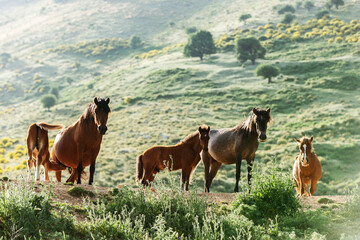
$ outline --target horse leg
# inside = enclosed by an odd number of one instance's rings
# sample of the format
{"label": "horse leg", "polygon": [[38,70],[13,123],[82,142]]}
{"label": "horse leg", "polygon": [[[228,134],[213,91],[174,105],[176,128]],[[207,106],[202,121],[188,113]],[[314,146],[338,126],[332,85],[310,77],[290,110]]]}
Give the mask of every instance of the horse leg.
{"label": "horse leg", "polygon": [[241,170],[241,162],[242,158],[241,154],[238,154],[236,158],[236,181],[235,185],[234,192],[238,192],[238,183],[240,178]]}
{"label": "horse leg", "polygon": [[249,187],[249,191],[250,193],[251,180],[252,176],[252,172],[254,159],[255,157],[253,158],[249,161],[247,161],[247,182]]}
{"label": "horse leg", "polygon": [[209,173],[210,163],[210,155],[206,152],[202,151],[201,156],[202,162],[203,160],[204,168],[204,190],[205,192],[209,192],[210,183],[209,185],[208,182]]}
{"label": "horse leg", "polygon": [[37,156],[36,158],[35,171],[35,181],[40,181],[40,168],[42,161],[42,151],[40,151]]}
{"label": "horse leg", "polygon": [[55,171],[55,174],[57,182],[61,182],[61,172],[63,171]]}
{"label": "horse leg", "polygon": [[93,181],[93,178],[95,170],[95,162],[93,162],[92,164],[91,162],[90,169],[90,174],[89,181],[89,185],[92,185]]}
{"label": "horse leg", "polygon": [[32,156],[32,151],[30,156],[29,154],[29,158],[27,162],[28,170],[27,168],[28,177],[28,181],[31,181],[31,169],[34,164]]}
{"label": "horse leg", "polygon": [[77,184],[81,184],[81,174],[83,170],[83,168],[82,161],[80,161],[77,167]]}
{"label": "horse leg", "polygon": [[[189,184],[191,172],[192,169],[191,168],[189,169],[183,168],[182,171],[182,189],[184,189],[186,191],[188,191]],[[184,187],[185,185],[185,188]]]}
{"label": "horse leg", "polygon": [[44,176],[44,181],[49,181],[49,177],[48,173],[49,169],[49,165],[50,161],[49,162],[50,155],[48,151],[45,158],[44,169],[45,169]]}
{"label": "horse leg", "polygon": [[214,178],[216,175],[218,171],[218,170],[222,164],[223,163],[218,162],[213,159],[212,160],[210,164],[210,171],[208,176],[207,183],[208,184],[207,187],[209,193],[210,191],[210,187]]}
{"label": "horse leg", "polygon": [[310,192],[310,196],[313,196],[316,189],[317,180],[312,180],[311,183]]}

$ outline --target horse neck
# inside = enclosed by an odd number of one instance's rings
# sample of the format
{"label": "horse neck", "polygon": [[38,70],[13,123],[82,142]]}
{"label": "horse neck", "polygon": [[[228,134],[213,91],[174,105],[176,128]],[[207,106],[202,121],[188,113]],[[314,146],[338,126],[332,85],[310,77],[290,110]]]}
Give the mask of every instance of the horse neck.
{"label": "horse neck", "polygon": [[182,143],[183,145],[187,145],[188,146],[196,153],[200,153],[202,149],[202,145],[201,147],[200,142],[198,134],[195,134],[195,135],[183,142]]}
{"label": "horse neck", "polygon": [[242,123],[236,127],[239,134],[245,133],[244,136],[246,136],[248,138],[257,140],[258,139],[258,135],[255,122],[254,120],[254,116],[250,116],[249,118]]}
{"label": "horse neck", "polygon": [[89,106],[89,107],[80,118],[79,121],[81,126],[85,126],[89,128],[88,130],[89,130],[94,133],[94,134],[100,136],[98,137],[102,138],[102,135],[98,132],[96,123],[95,122],[95,118],[93,114],[93,113],[90,108],[92,106]]}

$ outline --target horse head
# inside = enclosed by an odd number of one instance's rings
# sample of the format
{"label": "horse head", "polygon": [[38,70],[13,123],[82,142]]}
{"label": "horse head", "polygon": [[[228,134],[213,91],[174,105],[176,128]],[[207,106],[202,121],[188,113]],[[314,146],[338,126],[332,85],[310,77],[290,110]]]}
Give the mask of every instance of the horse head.
{"label": "horse head", "polygon": [[267,137],[266,134],[267,127],[268,125],[271,121],[270,108],[269,108],[265,110],[261,109],[253,108],[253,110],[252,110],[256,117],[255,120],[256,130],[259,136],[259,138],[261,142],[265,142]]}
{"label": "horse head", "polygon": [[108,98],[106,98],[106,100],[102,98],[94,98],[95,108],[94,107],[95,124],[97,125],[97,129],[100,134],[103,135],[105,134],[107,130],[107,126],[106,126],[108,118],[108,116],[111,111],[109,105],[110,99]]}
{"label": "horse head", "polygon": [[199,127],[198,132],[199,130],[199,135],[200,144],[202,147],[204,151],[208,151],[208,144],[210,137],[209,133],[210,131],[210,127],[206,125],[203,125]]}
{"label": "horse head", "polygon": [[311,160],[309,157],[313,151],[312,143],[313,139],[313,137],[309,138],[304,137],[300,139],[301,140],[295,138],[295,141],[297,141],[299,145],[299,147],[301,154],[300,153],[301,158],[301,162],[303,166],[307,166],[310,164]]}

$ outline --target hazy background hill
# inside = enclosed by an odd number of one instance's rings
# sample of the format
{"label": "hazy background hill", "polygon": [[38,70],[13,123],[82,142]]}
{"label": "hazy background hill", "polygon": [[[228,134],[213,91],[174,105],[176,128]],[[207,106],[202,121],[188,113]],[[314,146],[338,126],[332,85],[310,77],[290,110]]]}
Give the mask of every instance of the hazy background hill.
{"label": "hazy background hill", "polygon": [[[24,149],[27,129],[31,123],[39,121],[69,125],[78,119],[87,105],[95,96],[110,97],[113,113],[108,123],[109,131],[104,137],[101,151],[97,161],[95,182],[100,185],[134,184],[135,157],[149,147],[160,144],[168,145],[176,143],[205,123],[214,128],[232,127],[245,119],[253,107],[271,107],[274,121],[268,131],[268,142],[260,145],[255,161],[257,171],[263,171],[276,162],[280,170],[291,174],[291,167],[298,150],[294,137],[315,135],[315,151],[322,162],[324,173],[316,194],[334,194],[343,193],[360,182],[359,144],[360,140],[359,123],[359,40],[347,41],[348,36],[356,37],[357,22],[353,23],[354,33],[344,33],[353,27],[344,28],[353,20],[358,21],[359,1],[345,1],[345,5],[329,11],[330,17],[340,19],[337,28],[342,40],[337,41],[335,36],[321,36],[315,31],[325,31],[321,22],[313,21],[308,39],[302,32],[302,41],[291,41],[291,33],[286,37],[280,34],[277,25],[283,18],[275,9],[290,3],[296,8],[294,25],[305,26],[320,11],[324,10],[325,1],[314,1],[315,7],[309,11],[290,1],[155,1],[65,1],[40,0],[36,1],[0,1],[0,54],[4,54],[0,66],[0,134],[1,140],[0,165],[3,176],[18,177],[26,173]],[[224,35],[245,37],[251,35],[258,37],[265,36],[268,28],[274,30],[263,43],[267,49],[266,58],[253,65],[247,62],[242,65],[235,59],[235,52],[221,49],[201,62],[198,58],[183,58],[182,47],[187,40],[186,27],[209,30],[218,44]],[[214,191],[232,192],[236,166],[222,166],[213,184]],[[262,62],[277,64],[282,74],[271,84],[253,75],[255,68]],[[58,93],[57,104],[48,111],[40,102],[41,97],[52,90],[57,89]],[[202,188],[203,169],[201,162],[195,173],[193,187]],[[143,41],[142,47],[134,49],[128,46],[128,41],[135,34]],[[245,24],[238,21],[240,14],[249,13],[253,16]],[[293,25],[289,25],[280,30],[285,33]],[[52,140],[56,133],[50,132]],[[156,180],[164,176],[159,173]],[[334,26],[327,22],[324,26]]]}

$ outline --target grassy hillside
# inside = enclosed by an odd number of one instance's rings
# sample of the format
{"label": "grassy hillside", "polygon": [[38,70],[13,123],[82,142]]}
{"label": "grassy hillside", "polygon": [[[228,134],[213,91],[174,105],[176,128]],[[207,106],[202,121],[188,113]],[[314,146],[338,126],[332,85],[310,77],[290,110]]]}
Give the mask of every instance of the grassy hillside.
{"label": "grassy hillside", "polygon": [[[32,122],[41,121],[69,125],[78,119],[89,102],[96,96],[111,97],[112,114],[97,162],[95,183],[104,186],[115,186],[119,184],[134,185],[135,163],[136,156],[152,145],[168,145],[176,143],[205,123],[214,129],[234,126],[245,119],[253,107],[271,107],[274,122],[268,131],[268,142],[260,144],[254,167],[261,172],[278,162],[281,172],[290,174],[293,161],[299,150],[293,138],[313,135],[315,151],[322,162],[324,172],[315,194],[342,194],[349,188],[359,184],[359,93],[359,43],[347,39],[356,36],[357,14],[360,7],[358,2],[348,2],[338,10],[332,9],[329,16],[339,18],[339,23],[313,21],[316,13],[323,9],[324,2],[316,2],[314,8],[308,11],[301,7],[296,9],[296,22],[292,25],[278,25],[283,16],[277,14],[277,9],[288,1],[268,1],[266,5],[261,1],[246,2],[245,1],[223,1],[113,1],[91,1],[85,6],[79,1],[61,1],[1,2],[6,12],[1,19],[0,31],[8,33],[1,38],[1,51],[12,55],[0,68],[0,121],[2,144],[0,167],[2,176],[18,177],[26,175],[24,148],[27,128]],[[219,48],[218,53],[209,56],[202,62],[195,58],[183,58],[182,46],[186,41],[185,29],[188,25],[212,31]],[[242,65],[236,61],[234,51],[223,48],[222,43],[231,47],[232,42],[224,40],[225,35],[232,37],[241,36],[267,37],[261,42],[267,49],[266,58],[253,65],[248,62]],[[234,184],[235,166],[221,166],[212,186],[212,191],[231,192]],[[281,75],[270,84],[254,75],[254,71],[259,63],[273,63],[281,69]],[[52,88],[57,88],[59,92],[58,103],[49,111],[43,108],[39,99]],[[194,174],[192,188],[203,189],[203,168],[201,163]],[[132,49],[127,46],[129,37],[134,34],[140,36],[144,42],[143,48]],[[324,37],[318,31],[325,31],[325,27],[341,34],[341,41],[330,33]],[[252,16],[246,25],[238,21],[239,15],[250,12]],[[353,24],[354,32],[346,33],[345,27]],[[300,38],[294,41],[292,37],[295,31],[299,31]],[[245,164],[243,170],[241,183],[245,185]],[[160,173],[155,180],[167,177]],[[50,138],[54,138],[56,132],[50,132]]]}

